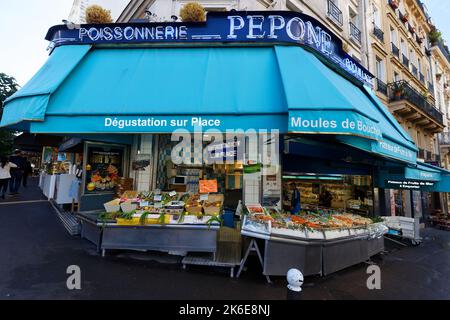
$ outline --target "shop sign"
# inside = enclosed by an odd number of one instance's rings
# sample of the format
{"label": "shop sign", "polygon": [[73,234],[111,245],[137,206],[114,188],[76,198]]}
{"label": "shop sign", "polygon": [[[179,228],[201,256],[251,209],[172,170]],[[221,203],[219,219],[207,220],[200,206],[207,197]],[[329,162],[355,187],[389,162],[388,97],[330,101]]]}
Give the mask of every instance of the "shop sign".
{"label": "shop sign", "polygon": [[60,25],[52,27],[45,38],[51,42],[53,47],[64,45],[94,44],[131,44],[154,43],[216,43],[220,44],[233,42],[238,43],[281,43],[305,46],[317,52],[358,80],[373,86],[374,76],[357,61],[344,51],[342,41],[317,20],[304,14],[288,11],[259,11],[247,12],[214,12],[208,13],[207,23],[145,23],[74,25]]}
{"label": "shop sign", "polygon": [[381,130],[378,125],[373,121],[356,113],[339,111],[327,111],[323,112],[311,111],[304,111],[296,110],[289,113],[289,132],[307,133],[328,134],[348,134],[350,133],[357,136],[363,136],[372,139],[381,139],[382,135]]}
{"label": "shop sign", "polygon": [[440,181],[441,177],[440,173],[436,172],[425,171],[423,170],[410,168],[406,167],[408,168],[405,168],[405,177],[408,179],[420,180],[429,181]]}
{"label": "shop sign", "polygon": [[417,158],[417,154],[411,150],[404,147],[398,144],[386,140],[383,140],[372,143],[372,151],[378,153],[386,155],[391,157],[397,159],[409,162],[415,162]]}
{"label": "shop sign", "polygon": [[386,179],[385,182],[385,188],[388,189],[398,189],[411,190],[415,190],[419,191],[422,190],[426,190],[429,188],[433,188],[435,183],[434,182],[426,181],[410,180],[406,179],[402,180],[394,180]]}

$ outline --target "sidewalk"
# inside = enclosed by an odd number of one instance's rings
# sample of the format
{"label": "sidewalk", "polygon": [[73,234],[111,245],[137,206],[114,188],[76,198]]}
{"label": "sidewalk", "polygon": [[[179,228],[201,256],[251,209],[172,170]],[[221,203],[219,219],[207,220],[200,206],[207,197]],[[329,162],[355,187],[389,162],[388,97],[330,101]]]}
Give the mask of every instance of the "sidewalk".
{"label": "sidewalk", "polygon": [[[0,266],[0,299],[205,299],[250,299],[254,300],[287,299],[286,280],[282,277],[274,278],[274,285],[267,285],[255,258],[239,279],[229,279],[229,269],[211,269],[200,267],[189,267],[185,271],[178,263],[178,258],[163,254],[131,253],[120,252],[109,254],[105,259],[96,253],[93,244],[67,234],[49,202],[4,203],[0,205],[0,250],[2,254]],[[450,233],[427,228],[424,234],[424,243],[418,247],[399,248],[385,242],[390,254],[373,259],[382,269],[382,291],[369,291],[366,286],[366,264],[361,264],[324,278],[307,277],[301,299],[450,299]],[[66,287],[66,268],[71,265],[79,265],[82,273],[82,291],[69,291]],[[31,187],[21,199],[36,200],[43,199]]]}
{"label": "sidewalk", "polygon": [[39,177],[33,177],[28,179],[28,184],[26,188],[21,185],[19,191],[19,195],[11,196],[8,195],[9,191],[7,192],[5,200],[0,199],[0,205],[3,203],[20,202],[29,201],[33,201],[48,200],[42,193],[42,192],[38,186],[39,181]]}

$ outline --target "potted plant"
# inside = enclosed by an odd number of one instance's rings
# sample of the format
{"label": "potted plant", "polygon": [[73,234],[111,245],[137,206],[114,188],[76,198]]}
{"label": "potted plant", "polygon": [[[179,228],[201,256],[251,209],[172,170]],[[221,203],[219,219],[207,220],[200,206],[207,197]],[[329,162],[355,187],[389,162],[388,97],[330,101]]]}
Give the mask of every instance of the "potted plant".
{"label": "potted plant", "polygon": [[405,84],[402,82],[396,82],[395,84],[394,82],[393,89],[394,95],[396,100],[400,100],[404,95],[405,91]]}
{"label": "potted plant", "polygon": [[409,13],[404,13],[406,14],[403,14],[401,19],[403,23],[404,22],[405,23],[409,21]]}
{"label": "potted plant", "polygon": [[196,2],[189,2],[184,5],[180,11],[180,16],[183,22],[204,22],[206,19],[206,12],[203,6]]}
{"label": "potted plant", "polygon": [[442,38],[442,34],[439,30],[435,29],[431,31],[430,32],[428,35],[430,42],[432,46],[436,45],[440,42]]}
{"label": "potted plant", "polygon": [[98,5],[92,5],[86,8],[85,18],[87,24],[101,24],[112,23],[113,21],[110,10],[107,10]]}
{"label": "potted plant", "polygon": [[399,8],[399,1],[397,0],[390,0],[389,3],[391,7],[391,8],[395,10]]}

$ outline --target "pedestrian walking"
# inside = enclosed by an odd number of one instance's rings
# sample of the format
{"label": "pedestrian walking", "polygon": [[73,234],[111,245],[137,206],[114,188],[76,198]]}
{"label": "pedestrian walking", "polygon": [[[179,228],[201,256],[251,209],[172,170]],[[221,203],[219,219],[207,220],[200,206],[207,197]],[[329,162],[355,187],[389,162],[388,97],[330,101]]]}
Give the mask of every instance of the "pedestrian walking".
{"label": "pedestrian walking", "polygon": [[5,199],[5,195],[8,188],[8,184],[11,177],[10,170],[12,168],[16,168],[17,166],[13,163],[9,162],[7,158],[3,156],[0,159],[0,194],[2,199]]}
{"label": "pedestrian walking", "polygon": [[25,160],[25,165],[22,184],[26,189],[27,185],[28,178],[31,174],[32,176],[32,168],[31,163],[26,157]]}
{"label": "pedestrian walking", "polygon": [[26,160],[21,155],[21,151],[19,150],[15,150],[14,155],[10,157],[9,162],[14,164],[17,166],[15,167],[11,167],[10,174],[11,174],[10,185],[10,194],[13,195],[17,195],[21,184],[25,168],[26,168]]}

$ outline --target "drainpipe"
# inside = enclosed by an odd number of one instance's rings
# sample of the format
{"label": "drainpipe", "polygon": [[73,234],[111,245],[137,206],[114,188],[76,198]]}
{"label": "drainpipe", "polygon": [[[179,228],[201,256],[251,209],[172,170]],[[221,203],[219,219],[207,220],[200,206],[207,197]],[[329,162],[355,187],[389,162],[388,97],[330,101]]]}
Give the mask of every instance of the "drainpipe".
{"label": "drainpipe", "polygon": [[370,64],[369,43],[369,35],[367,26],[368,20],[368,13],[367,11],[369,6],[368,3],[369,0],[361,0],[361,5],[363,17],[362,21],[363,21],[362,25],[364,38],[363,41],[363,48],[362,57],[363,55],[365,59],[365,63],[366,69],[370,71]]}

